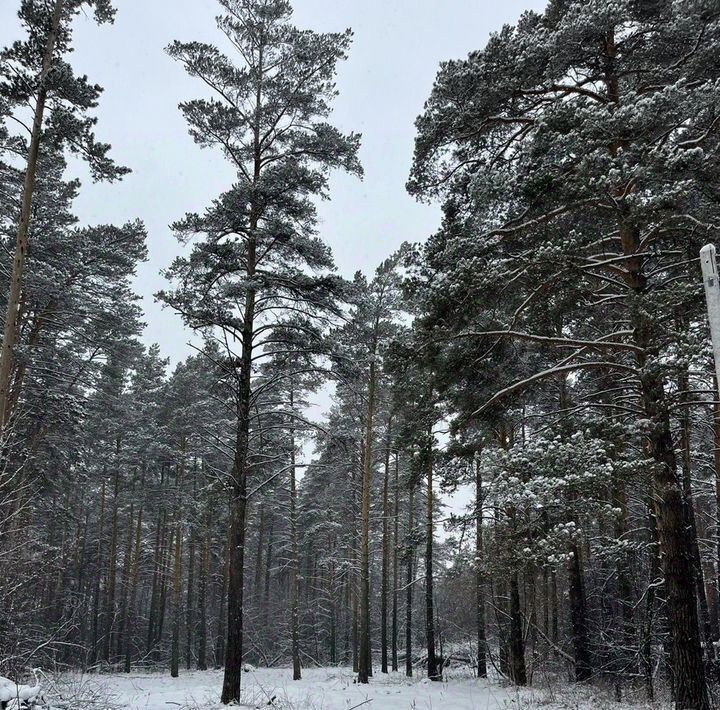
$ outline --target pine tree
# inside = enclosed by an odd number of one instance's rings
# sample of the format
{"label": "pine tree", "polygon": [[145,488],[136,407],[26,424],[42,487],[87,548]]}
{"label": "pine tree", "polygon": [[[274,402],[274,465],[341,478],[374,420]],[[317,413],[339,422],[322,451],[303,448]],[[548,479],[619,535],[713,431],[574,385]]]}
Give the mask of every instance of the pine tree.
{"label": "pine tree", "polygon": [[[511,281],[522,300],[516,313],[508,312],[503,326],[486,337],[515,338],[577,348],[567,359],[559,355],[552,367],[534,374],[532,382],[564,372],[606,369],[634,378],[640,421],[650,423],[644,437],[655,464],[652,477],[672,638],[678,707],[708,708],[691,565],[692,555],[672,438],[668,385],[674,374],[662,357],[676,337],[669,327],[676,308],[698,308],[695,292],[675,286],[690,275],[686,266],[699,250],[698,230],[709,230],[717,210],[716,202],[701,186],[717,168],[705,157],[714,144],[716,86],[711,76],[718,65],[712,49],[718,30],[718,18],[702,1],[681,9],[671,4],[553,2],[544,15],[527,13],[518,24],[492,37],[484,50],[443,66],[425,112],[418,122],[416,157],[409,188],[417,194],[448,196],[447,207],[480,235],[494,284]],[[574,332],[521,330],[520,323],[534,324],[551,291],[560,288],[576,294],[569,306]],[[529,384],[522,380],[501,393],[515,392]]]}
{"label": "pine tree", "polygon": [[92,8],[97,23],[112,21],[115,12],[108,0],[55,0],[51,4],[35,0],[22,0],[19,17],[27,35],[25,41],[18,41],[0,53],[0,101],[4,102],[6,116],[21,111],[28,104],[34,104],[32,125],[29,136],[20,136],[9,146],[14,153],[26,154],[21,202],[7,304],[0,361],[0,431],[5,427],[10,386],[14,363],[14,351],[20,326],[20,303],[24,284],[32,209],[39,162],[42,158],[67,148],[87,161],[95,179],[115,180],[129,171],[125,168],[116,166],[108,156],[109,146],[96,141],[93,131],[95,119],[87,113],[96,107],[101,88],[88,83],[87,77],[76,77],[65,58],[72,49],[72,21],[74,16],[86,7]]}
{"label": "pine tree", "polygon": [[201,233],[206,238],[195,246],[191,258],[177,260],[167,274],[179,287],[160,295],[194,328],[217,332],[241,343],[240,353],[231,353],[228,366],[233,372],[237,412],[234,465],[230,480],[230,572],[228,594],[228,636],[222,703],[239,701],[243,644],[243,594],[249,459],[252,455],[249,438],[253,395],[253,369],[257,354],[273,347],[265,335],[279,312],[298,308],[314,319],[333,311],[337,279],[329,274],[333,266],[327,247],[313,234],[316,216],[311,197],[324,194],[331,169],[360,173],[356,155],[359,137],[343,135],[326,122],[334,92],[333,79],[337,62],[345,57],[351,33],[325,34],[297,30],[289,23],[291,8],[284,0],[223,0],[218,26],[236,48],[242,63],[239,67],[215,47],[199,43],[173,43],[167,52],[213,90],[213,99],[185,102],[181,108],[195,140],[202,146],[217,146],[238,173],[234,188],[220,196],[203,215],[190,215],[174,227],[181,238]]}

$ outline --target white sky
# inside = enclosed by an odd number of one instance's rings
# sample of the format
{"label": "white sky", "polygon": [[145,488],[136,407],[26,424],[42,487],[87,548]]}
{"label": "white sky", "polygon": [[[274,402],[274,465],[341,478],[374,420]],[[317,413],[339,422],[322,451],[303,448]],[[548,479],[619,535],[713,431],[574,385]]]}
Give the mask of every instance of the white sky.
{"label": "white sky", "polygon": [[[412,157],[415,119],[431,89],[440,60],[462,57],[485,44],[489,33],[518,18],[524,9],[543,10],[546,0],[295,0],[295,25],[320,31],[338,31],[352,26],[356,36],[348,61],[339,67],[338,86],[340,92],[332,121],[343,130],[363,133],[361,158],[365,171],[364,181],[338,174],[332,181],[332,201],[321,205],[321,234],[332,246],[340,272],[349,277],[358,269],[370,272],[404,241],[422,241],[439,226],[439,208],[419,204],[404,191]],[[117,0],[118,13],[115,25],[98,27],[85,17],[78,20],[73,66],[106,88],[98,112],[97,138],[112,143],[115,160],[134,170],[118,185],[94,185],[87,179],[75,208],[83,223],[120,223],[139,216],[149,231],[149,261],[140,267],[136,287],[144,300],[147,343],[159,342],[163,353],[175,362],[188,355],[190,334],[183,329],[180,319],[154,302],[153,293],[165,285],[158,273],[181,251],[167,225],[189,211],[199,211],[231,184],[232,174],[219,154],[198,149],[188,134],[176,104],[201,94],[203,89],[164,53],[164,47],[174,39],[220,42],[213,20],[219,9],[216,0]],[[19,0],[0,0],[0,47],[19,37],[16,16]]]}

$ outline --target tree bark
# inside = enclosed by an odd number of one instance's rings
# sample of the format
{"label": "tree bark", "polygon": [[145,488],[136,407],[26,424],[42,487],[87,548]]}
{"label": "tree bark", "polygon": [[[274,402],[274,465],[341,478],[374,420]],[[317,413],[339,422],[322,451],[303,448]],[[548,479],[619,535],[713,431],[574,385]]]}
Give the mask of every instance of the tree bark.
{"label": "tree bark", "polygon": [[433,586],[434,573],[433,566],[434,509],[433,492],[433,466],[432,443],[432,434],[431,430],[428,434],[427,477],[426,527],[425,583],[426,635],[426,643],[428,659],[428,676],[430,680],[435,681],[442,680],[442,675],[438,669],[435,647],[434,607]]}
{"label": "tree bark", "polygon": [[524,686],[527,682],[522,624],[518,572],[514,571],[510,577],[510,616],[509,671],[512,682],[519,686]]}
{"label": "tree bark", "polygon": [[383,532],[382,547],[381,605],[381,673],[388,673],[388,639],[387,635],[388,609],[389,563],[390,548],[388,519],[389,515],[389,502],[388,498],[389,492],[390,449],[391,433],[391,419],[389,416],[387,428],[383,486],[383,521],[382,528]]}
{"label": "tree bark", "polygon": [[186,632],[185,653],[186,669],[190,670],[192,666],[195,624],[194,590],[195,582],[195,561],[196,549],[195,531],[192,525],[189,532],[188,569],[187,585],[186,608]]}
{"label": "tree bark", "polygon": [[202,549],[198,585],[198,619],[197,642],[197,670],[203,671],[207,670],[207,578],[209,574],[211,537],[210,530],[210,516],[209,511],[206,517],[204,541]]}
{"label": "tree bark", "polygon": [[106,491],[106,485],[103,479],[101,491],[101,497],[100,518],[98,530],[96,572],[94,583],[94,587],[92,645],[92,662],[96,663],[98,659],[98,646],[100,623],[100,589],[102,573],[102,563]]}
{"label": "tree bark", "polygon": [[569,598],[573,649],[575,664],[575,681],[580,682],[588,681],[591,676],[592,672],[589,649],[589,643],[587,623],[587,608],[584,587],[583,573],[579,546],[573,542],[570,547],[570,557],[568,561]]}
{"label": "tree bark", "polygon": [[[299,630],[298,585],[298,536],[296,474],[295,442],[294,431],[291,427],[290,438],[290,509],[289,513],[291,545],[289,604],[290,607],[291,635],[293,674],[293,680],[301,680],[301,672]],[[292,389],[290,395],[290,402],[291,412],[294,405]]]}
{"label": "tree bark", "polygon": [[132,577],[129,595],[128,608],[128,623],[126,629],[124,641],[125,647],[124,652],[125,660],[124,673],[130,673],[132,662],[132,650],[133,646],[132,639],[133,633],[135,629],[135,611],[140,569],[140,564],[142,532],[143,507],[141,504],[138,514],[135,536],[135,544],[134,555],[132,565]]}
{"label": "tree bark", "polygon": [[175,528],[173,580],[172,625],[171,660],[170,667],[171,677],[175,678],[179,676],[180,650],[180,638],[182,603],[182,531],[179,513],[179,508],[176,514]]}
{"label": "tree bark", "polygon": [[152,649],[155,637],[155,630],[160,581],[162,552],[164,543],[165,521],[166,514],[164,510],[161,511],[158,519],[153,558],[153,574],[150,599],[150,605],[148,615],[148,622],[146,652],[149,653]]}
{"label": "tree bark", "polygon": [[414,486],[411,481],[409,492],[408,501],[408,530],[407,537],[408,541],[406,555],[407,555],[406,574],[406,615],[405,642],[406,664],[406,676],[412,677],[413,673],[412,654],[412,615],[413,593],[414,573],[413,568],[414,546]]}
{"label": "tree bark", "polygon": [[391,662],[393,671],[398,671],[398,586],[399,582],[398,569],[399,497],[400,497],[399,486],[399,452],[396,451],[395,456],[394,479],[394,502],[393,525],[393,540],[392,557],[393,574],[392,607]]}
{"label": "tree bark", "polygon": [[130,507],[127,526],[127,535],[122,570],[120,608],[120,618],[121,622],[120,631],[117,637],[117,646],[114,653],[119,658],[121,658],[125,645],[125,640],[129,623],[129,616],[128,601],[130,582],[132,571],[133,543],[134,529],[134,501]]}
{"label": "tree bark", "polygon": [[376,367],[375,358],[376,344],[372,345],[368,387],[368,401],[366,415],[361,502],[360,577],[360,601],[358,679],[358,683],[367,683],[371,672],[370,625],[370,584],[369,551],[370,501],[371,494],[373,463],[373,420],[375,407],[376,387]]}
{"label": "tree bark", "polygon": [[119,483],[119,471],[120,437],[116,436],[116,463],[114,476],[110,547],[108,565],[108,583],[106,594],[104,611],[103,660],[109,663],[111,659],[112,637],[115,619],[115,607],[117,572],[118,509]]}
{"label": "tree bark", "polygon": [[479,459],[475,464],[476,479],[475,483],[476,507],[476,551],[475,559],[476,585],[476,615],[478,651],[477,656],[477,675],[481,678],[487,677],[485,616],[485,583],[483,567],[484,563],[483,526],[483,515],[484,495],[482,485],[482,473]]}
{"label": "tree bark", "polygon": [[274,530],[274,516],[270,512],[270,517],[268,534],[267,547],[265,559],[264,591],[263,604],[263,623],[267,627],[270,604],[270,597],[271,579],[273,556]]}

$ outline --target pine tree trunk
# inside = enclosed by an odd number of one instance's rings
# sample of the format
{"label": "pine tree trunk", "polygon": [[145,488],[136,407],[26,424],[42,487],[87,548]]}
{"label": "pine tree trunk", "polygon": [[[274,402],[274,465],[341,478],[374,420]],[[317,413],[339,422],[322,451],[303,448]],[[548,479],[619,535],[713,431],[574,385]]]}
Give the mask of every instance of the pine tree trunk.
{"label": "pine tree trunk", "polygon": [[198,642],[197,651],[197,670],[203,671],[207,670],[207,637],[208,633],[207,624],[207,579],[209,575],[211,538],[210,527],[210,516],[209,511],[206,517],[204,543],[202,549],[198,585],[198,623],[197,638]]}
{"label": "pine tree trunk", "polygon": [[552,616],[551,629],[551,638],[554,645],[557,646],[559,641],[559,618],[558,599],[557,574],[555,570],[551,570],[550,579],[551,582],[550,587],[551,611]]}
{"label": "pine tree trunk", "polygon": [[511,612],[508,593],[502,577],[500,577],[494,586],[493,591],[496,623],[498,631],[498,647],[499,669],[501,673],[511,678],[510,649],[510,626],[509,621]]}
{"label": "pine tree trunk", "polygon": [[[698,625],[695,587],[692,568],[692,545],[688,537],[682,493],[676,479],[675,458],[668,422],[664,416],[651,436],[652,450],[657,463],[654,480],[654,502],[663,561],[668,617],[673,643],[673,663],[675,671],[677,699],[676,703],[679,710],[706,710],[710,707],[707,692]],[[657,413],[655,407],[657,401],[656,386],[649,386],[645,390],[646,410],[655,420]]]}
{"label": "pine tree trunk", "polygon": [[476,585],[476,616],[478,649],[477,658],[477,675],[481,678],[487,677],[485,617],[485,583],[483,567],[484,563],[483,528],[483,513],[484,495],[482,487],[482,473],[479,459],[475,463],[476,475],[476,488],[475,492],[476,500],[475,506],[476,524],[476,553],[475,557]]}
{"label": "pine tree trunk", "polygon": [[398,568],[399,522],[399,452],[396,451],[395,457],[394,478],[394,497],[393,530],[392,562],[393,572],[392,609],[391,658],[392,670],[398,672],[398,587],[399,583]]}
{"label": "pine tree trunk", "polygon": [[375,405],[376,387],[376,378],[375,347],[371,353],[372,359],[370,363],[363,461],[362,472],[360,559],[360,599],[358,683],[367,683],[371,674],[370,623],[370,584],[369,551],[370,501],[371,494],[373,465],[373,421]]}
{"label": "pine tree trunk", "polygon": [[92,663],[95,664],[98,659],[98,648],[100,621],[100,592],[103,548],[104,524],[106,492],[106,485],[103,479],[101,491],[101,503],[97,545],[97,552],[96,573],[94,583],[93,620],[92,643]]}
{"label": "pine tree trunk", "polygon": [[645,689],[648,701],[654,702],[653,665],[653,628],[656,593],[656,588],[661,577],[661,565],[655,515],[650,506],[648,517],[650,560],[650,569],[645,602],[645,610],[640,647],[640,658]]}
{"label": "pine tree trunk", "polygon": [[181,615],[182,609],[182,531],[178,510],[176,513],[175,529],[173,579],[172,622],[171,661],[170,665],[171,677],[175,678],[179,676],[180,646]]}
{"label": "pine tree trunk", "polygon": [[253,587],[253,600],[256,602],[261,599],[262,564],[262,555],[265,537],[265,525],[266,521],[265,505],[264,501],[260,506],[260,511],[255,559]]}
{"label": "pine tree trunk", "polygon": [[274,527],[274,518],[271,511],[270,516],[267,545],[265,565],[263,609],[263,625],[267,626],[270,607],[270,600],[271,578],[273,559]]}
{"label": "pine tree trunk", "polygon": [[189,533],[188,570],[187,585],[186,608],[186,634],[185,653],[186,669],[190,670],[192,666],[194,642],[195,620],[194,594],[195,578],[195,557],[196,549],[195,530],[191,524]]}
{"label": "pine tree trunk", "polygon": [[388,640],[387,636],[388,608],[389,564],[390,547],[388,518],[389,514],[389,502],[388,497],[389,487],[390,451],[391,429],[391,420],[389,417],[386,444],[383,487],[383,521],[382,528],[383,532],[382,547],[381,603],[381,673],[388,673]]}
{"label": "pine tree trunk", "polygon": [[131,503],[128,519],[127,528],[127,536],[122,569],[120,611],[120,618],[121,622],[120,631],[117,637],[117,645],[114,653],[116,657],[121,658],[125,645],[125,640],[129,623],[129,616],[128,601],[130,582],[132,571],[133,541],[134,531],[134,503]]}
{"label": "pine tree trunk", "polygon": [[681,434],[680,445],[682,452],[681,462],[682,472],[682,484],[687,520],[687,530],[691,541],[692,553],[692,565],[698,604],[700,623],[704,644],[705,653],[709,659],[714,658],[708,601],[705,591],[705,582],[698,542],[697,527],[694,505],[692,486],[691,445],[691,427],[690,412],[688,408],[689,397],[687,391],[689,387],[689,380],[687,370],[681,374],[678,382],[679,396],[679,401],[682,406],[679,413]]}
{"label": "pine tree trunk", "polygon": [[[630,571],[627,554],[623,554],[617,564],[617,598],[620,615],[620,645],[623,650],[620,660],[621,667],[636,671],[635,651],[637,640],[637,634],[633,614],[634,602]],[[616,519],[614,534],[616,540],[625,541],[628,536],[628,513],[627,496],[624,483],[617,475],[613,480],[612,498],[614,507],[620,512]]]}
{"label": "pine tree trunk", "polygon": [[155,636],[153,640],[153,649],[156,660],[160,659],[160,645],[162,641],[164,633],[164,626],[167,602],[168,583],[172,581],[173,577],[172,558],[175,539],[175,529],[171,520],[171,524],[168,530],[165,531],[166,542],[162,550],[161,565],[160,584],[157,615],[158,617]]}
{"label": "pine tree trunk", "polygon": [[414,546],[414,486],[411,482],[409,491],[408,510],[408,535],[406,573],[406,611],[405,640],[406,666],[406,676],[412,677],[413,673],[412,652],[412,613],[414,572],[413,568]]}
{"label": "pine tree trunk", "polygon": [[108,565],[108,583],[106,594],[104,612],[104,629],[102,658],[107,662],[111,662],[112,639],[115,619],[115,610],[117,567],[118,516],[120,436],[116,436],[116,464],[114,476],[110,547]]}
{"label": "pine tree trunk", "polygon": [[[231,500],[230,534],[228,550],[227,607],[227,633],[225,647],[225,668],[221,700],[222,704],[238,703],[240,699],[240,692],[242,669],[243,637],[244,551],[246,527],[246,483],[243,460],[242,469],[236,464],[235,476],[238,483]],[[247,430],[243,434],[247,438]]]}
{"label": "pine tree trunk", "polygon": [[435,647],[434,605],[433,586],[434,575],[433,564],[434,511],[433,484],[432,433],[429,431],[427,466],[427,494],[426,517],[425,592],[426,626],[426,639],[428,671],[429,680],[437,681],[442,680],[442,674],[438,670]]}
{"label": "pine tree trunk", "polygon": [[142,530],[143,507],[141,504],[136,525],[134,557],[132,565],[131,580],[128,607],[128,623],[126,629],[124,641],[125,673],[130,673],[132,662],[132,636],[135,629],[135,613],[137,592],[139,583]]}
{"label": "pine tree trunk", "polygon": [[[301,672],[299,634],[298,583],[298,550],[296,468],[294,430],[291,429],[290,442],[290,525],[291,547],[290,576],[290,592],[289,596],[290,610],[293,674],[293,680],[301,680]],[[294,404],[292,390],[290,396],[291,411]]]}
{"label": "pine tree trunk", "polygon": [[524,652],[524,646],[518,574],[515,570],[510,578],[510,619],[509,668],[511,681],[519,686],[524,686],[527,682]]}
{"label": "pine tree trunk", "polygon": [[[676,705],[679,710],[707,710],[711,707],[709,703],[701,648],[692,560],[692,543],[689,539],[683,493],[677,479],[677,469],[669,419],[662,382],[650,374],[642,374],[641,379],[643,404],[646,416],[653,424],[649,437],[650,451],[655,463],[653,481],[653,497],[662,557],[667,604],[667,612],[672,641],[672,653],[676,692]],[[641,368],[647,364],[641,356]]]}
{"label": "pine tree trunk", "polygon": [[589,650],[589,643],[587,623],[587,612],[582,567],[579,547],[573,542],[570,547],[570,557],[568,561],[569,599],[573,648],[575,663],[575,678],[577,682],[583,682],[590,679],[592,672]]}
{"label": "pine tree trunk", "polygon": [[162,510],[159,516],[157,526],[153,558],[153,574],[150,599],[150,606],[148,616],[148,625],[147,634],[146,653],[150,653],[153,647],[155,636],[155,629],[157,622],[157,611],[161,570],[161,558],[164,541],[165,519],[166,512]]}
{"label": "pine tree trunk", "polygon": [[337,607],[338,602],[337,585],[337,573],[335,559],[337,541],[333,536],[329,549],[331,561],[330,560],[328,579],[328,596],[330,603],[330,613],[329,617],[330,625],[329,641],[330,649],[330,661],[333,666],[337,663],[337,630],[338,618]]}

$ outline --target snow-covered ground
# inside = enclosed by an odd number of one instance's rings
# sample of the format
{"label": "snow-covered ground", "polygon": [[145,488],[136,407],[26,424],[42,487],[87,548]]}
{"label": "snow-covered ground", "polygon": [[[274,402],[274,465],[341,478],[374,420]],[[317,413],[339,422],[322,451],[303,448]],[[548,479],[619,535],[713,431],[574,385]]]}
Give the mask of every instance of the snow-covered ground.
{"label": "snow-covered ground", "polygon": [[[364,686],[353,683],[353,674],[345,668],[304,669],[302,681],[292,682],[289,669],[258,669],[243,673],[243,701],[250,708],[276,707],[297,710],[345,710],[361,707],[371,710],[398,710],[408,708],[420,710],[487,710],[506,707],[514,693],[498,686],[465,678],[443,683],[431,683],[425,679],[409,680],[402,674],[375,677],[369,685]],[[173,707],[208,708],[216,706],[222,683],[222,673],[213,671],[188,673],[175,679],[162,675],[111,676],[106,680],[119,706],[147,710],[168,710]]]}
{"label": "snow-covered ground", "polygon": [[[577,710],[625,709],[647,707],[643,705],[617,703],[587,688],[581,689],[568,685],[542,690],[524,690],[519,692],[491,681],[481,681],[464,674],[441,683],[432,683],[422,678],[408,679],[402,674],[378,675],[366,686],[355,684],[351,670],[339,668],[304,669],[302,681],[292,682],[289,669],[256,669],[243,674],[243,707],[282,710],[467,710],[557,710],[568,707]],[[222,671],[184,672],[176,680],[165,674],[145,674],[86,676],[82,682],[93,687],[94,702],[90,705],[99,710],[173,710],[209,710],[221,707],[218,702],[222,681]]]}

